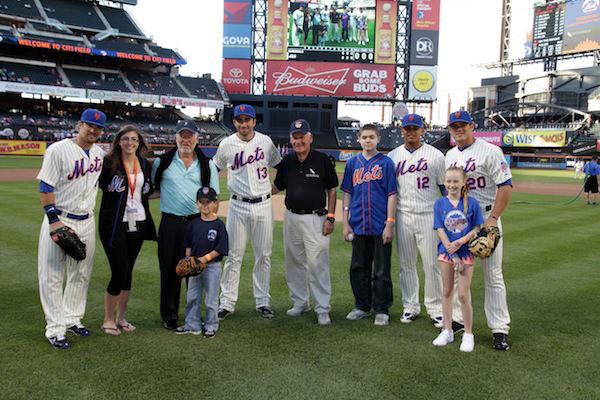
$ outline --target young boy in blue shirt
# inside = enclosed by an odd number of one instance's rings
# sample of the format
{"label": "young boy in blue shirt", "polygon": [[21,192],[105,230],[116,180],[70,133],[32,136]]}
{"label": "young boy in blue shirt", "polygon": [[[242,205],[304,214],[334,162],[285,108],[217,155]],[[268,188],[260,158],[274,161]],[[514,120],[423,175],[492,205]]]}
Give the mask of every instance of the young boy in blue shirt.
{"label": "young boy in blue shirt", "polygon": [[[218,311],[218,296],[221,274],[221,259],[228,254],[228,237],[225,225],[221,220],[217,218],[216,211],[218,207],[217,195],[214,189],[206,186],[197,191],[197,206],[201,215],[188,223],[184,237],[184,243],[187,257],[200,257],[199,262],[206,264],[206,268],[198,275],[190,277],[188,281],[187,300],[185,311],[185,325],[176,328],[176,334],[189,334],[200,335],[204,331],[204,338],[213,338],[218,330],[219,324],[217,315]],[[204,301],[206,306],[205,319],[202,318],[202,295],[204,291],[205,295]]]}

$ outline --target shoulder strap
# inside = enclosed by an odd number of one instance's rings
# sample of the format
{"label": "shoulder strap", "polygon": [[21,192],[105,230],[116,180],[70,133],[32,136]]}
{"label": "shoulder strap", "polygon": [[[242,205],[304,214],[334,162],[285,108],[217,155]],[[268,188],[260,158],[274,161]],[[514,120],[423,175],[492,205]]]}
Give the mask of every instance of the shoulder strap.
{"label": "shoulder strap", "polygon": [[211,176],[211,172],[209,166],[209,159],[202,151],[199,146],[196,146],[195,151],[197,157],[200,170],[201,182],[202,187],[208,187],[210,183]]}
{"label": "shoulder strap", "polygon": [[164,172],[170,165],[174,157],[177,150],[177,146],[175,148],[164,154],[159,157],[160,161],[160,164],[157,169],[155,177],[155,184],[156,190],[160,190],[160,186],[162,178]]}

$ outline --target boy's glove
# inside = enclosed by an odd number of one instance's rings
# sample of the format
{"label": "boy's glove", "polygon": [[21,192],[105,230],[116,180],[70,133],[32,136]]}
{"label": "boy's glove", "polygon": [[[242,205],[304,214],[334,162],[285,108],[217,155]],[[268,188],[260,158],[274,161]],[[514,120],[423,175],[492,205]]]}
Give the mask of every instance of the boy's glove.
{"label": "boy's glove", "polygon": [[176,274],[181,277],[193,276],[198,275],[205,269],[206,265],[200,261],[200,257],[190,256],[184,258],[179,261],[176,267]]}

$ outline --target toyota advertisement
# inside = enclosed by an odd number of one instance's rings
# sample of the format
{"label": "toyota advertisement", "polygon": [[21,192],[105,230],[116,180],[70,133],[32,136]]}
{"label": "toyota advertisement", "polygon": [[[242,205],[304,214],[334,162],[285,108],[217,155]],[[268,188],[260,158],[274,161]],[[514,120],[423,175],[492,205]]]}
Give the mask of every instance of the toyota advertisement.
{"label": "toyota advertisement", "polygon": [[246,94],[250,93],[251,85],[250,87],[251,77],[251,65],[250,60],[223,59],[222,78],[222,82],[225,89],[228,93],[233,93]]}
{"label": "toyota advertisement", "polygon": [[394,94],[395,65],[357,64],[318,62],[301,62],[269,61],[267,66],[266,92],[269,94],[290,95],[329,96],[359,98],[392,98]]}

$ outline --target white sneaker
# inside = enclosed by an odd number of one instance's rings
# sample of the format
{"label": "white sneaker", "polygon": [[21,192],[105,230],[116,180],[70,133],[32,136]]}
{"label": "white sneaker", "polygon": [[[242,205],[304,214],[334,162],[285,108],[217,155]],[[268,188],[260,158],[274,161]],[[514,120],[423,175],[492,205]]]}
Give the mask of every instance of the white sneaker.
{"label": "white sneaker", "polygon": [[329,314],[330,313],[319,313],[317,316],[318,324],[323,326],[332,324],[331,323],[331,320]]}
{"label": "white sneaker", "polygon": [[472,334],[465,333],[463,336],[462,341],[460,347],[460,351],[465,352],[472,352],[474,349],[474,335]]}
{"label": "white sneaker", "polygon": [[437,316],[432,318],[431,319],[435,327],[440,329],[443,328],[443,317],[441,316]]}
{"label": "white sneaker", "polygon": [[410,323],[415,320],[417,319],[418,314],[413,313],[409,312],[404,312],[401,317],[400,320],[401,323]]}
{"label": "white sneaker", "polygon": [[346,317],[346,319],[351,320],[358,320],[370,315],[370,312],[366,312],[359,309],[353,309]]}
{"label": "white sneaker", "polygon": [[298,306],[294,305],[292,308],[287,310],[286,313],[289,316],[296,317],[298,316],[311,310],[309,305]]}
{"label": "white sneaker", "polygon": [[380,313],[375,315],[374,325],[380,326],[384,326],[389,324],[389,316],[388,314]]}
{"label": "white sneaker", "polygon": [[444,346],[454,341],[454,335],[452,331],[444,330],[443,329],[436,339],[432,342],[434,346]]}

